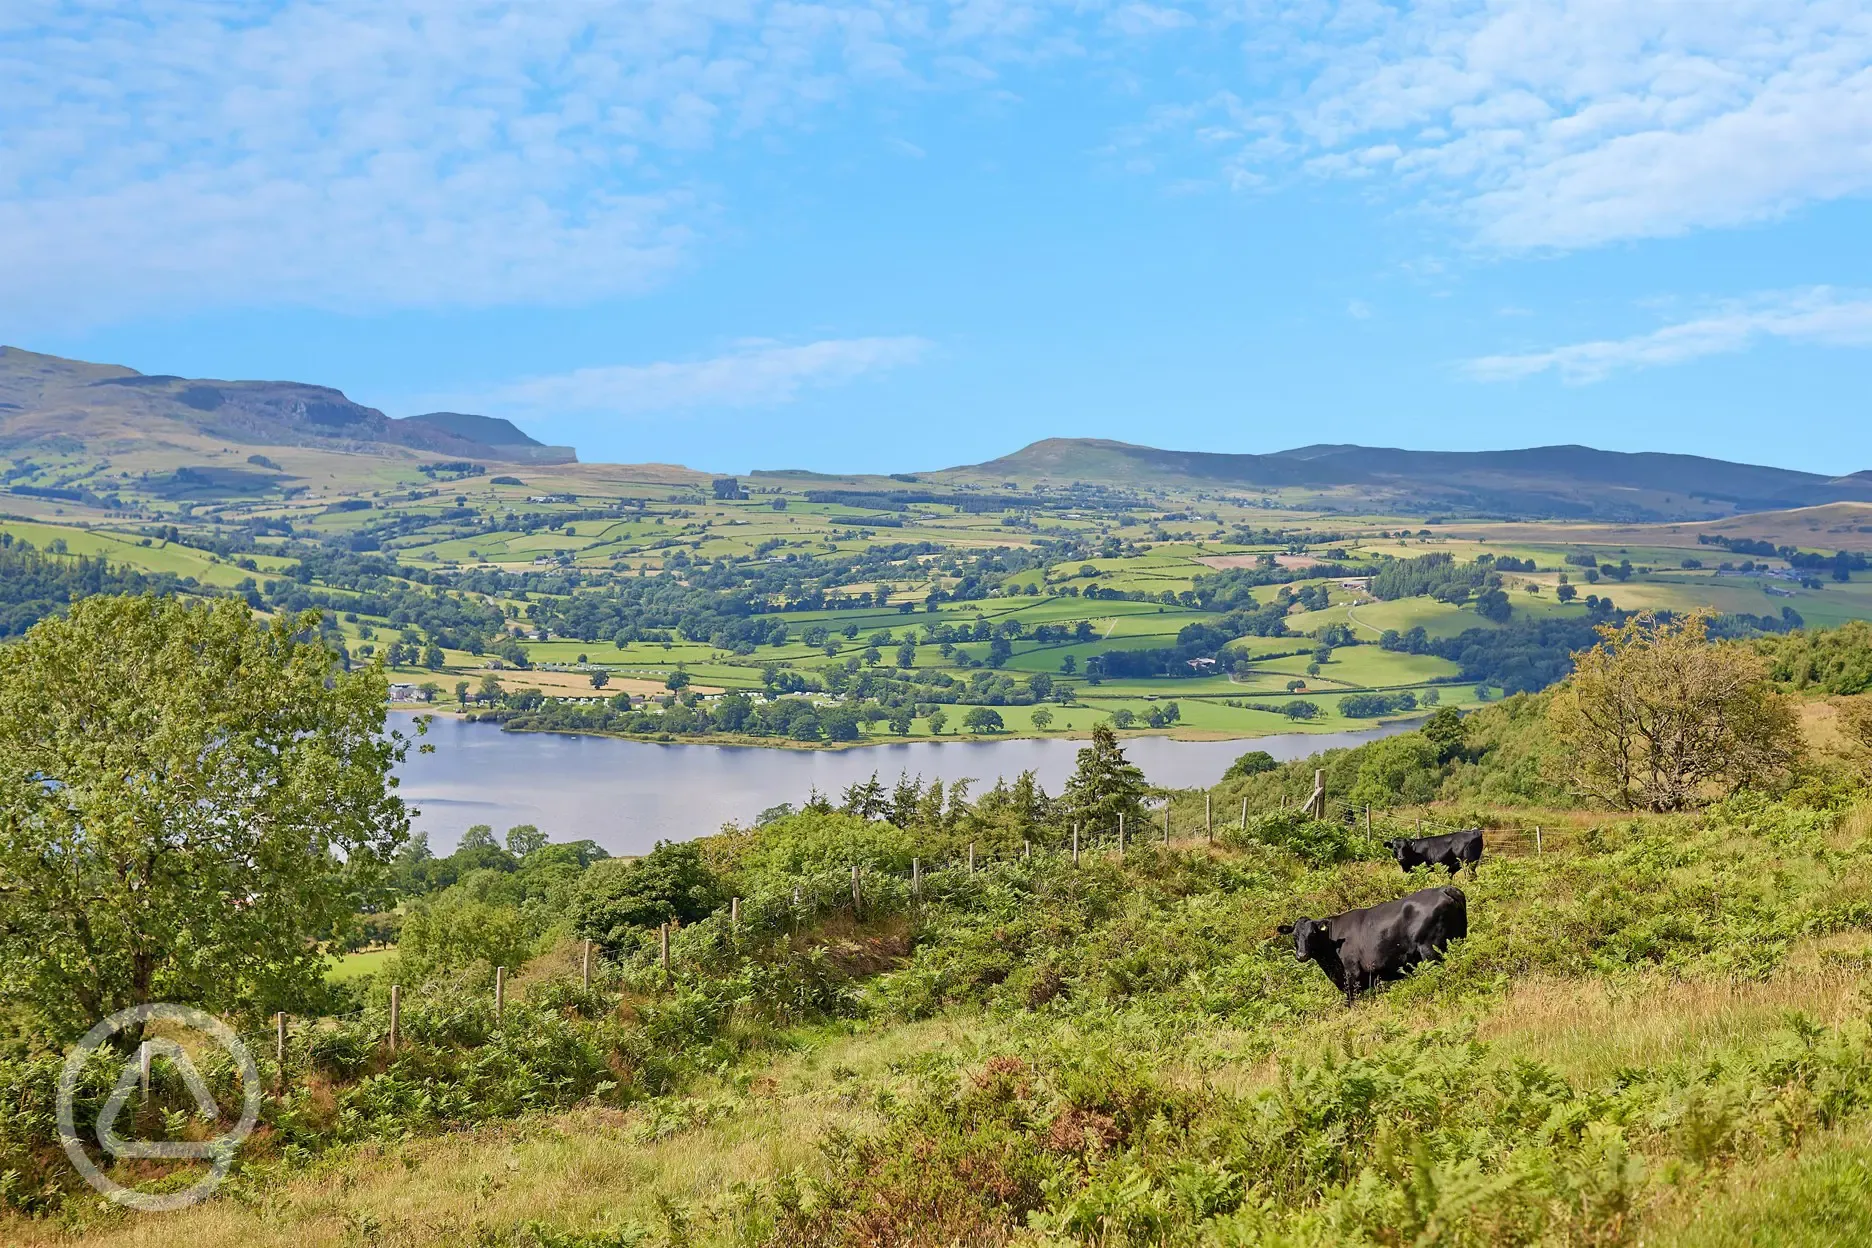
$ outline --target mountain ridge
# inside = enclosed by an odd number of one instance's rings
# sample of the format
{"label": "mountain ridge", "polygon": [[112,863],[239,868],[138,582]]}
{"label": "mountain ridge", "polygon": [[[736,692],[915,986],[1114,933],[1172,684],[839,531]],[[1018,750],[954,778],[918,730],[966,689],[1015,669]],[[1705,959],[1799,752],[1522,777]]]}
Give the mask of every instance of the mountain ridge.
{"label": "mountain ridge", "polygon": [[1569,444],[1486,451],[1422,451],[1351,444],[1316,444],[1263,454],[1168,450],[1108,439],[1051,438],[985,463],[941,470],[944,476],[1025,478],[1047,483],[1140,484],[1318,491],[1317,505],[1356,504],[1359,508],[1450,509],[1467,513],[1533,514],[1553,518],[1687,519],[1842,502],[1872,502],[1872,469],[1838,477],[1670,452],[1619,452]]}
{"label": "mountain ridge", "polygon": [[544,465],[577,462],[574,448],[546,446],[502,418],[444,412],[397,418],[353,401],[336,388],[294,381],[195,379],[166,374],[145,374],[120,365],[96,364],[0,345],[0,450],[129,449],[142,442],[165,447],[204,437],[257,446],[300,446],[368,452],[390,447],[446,457]]}

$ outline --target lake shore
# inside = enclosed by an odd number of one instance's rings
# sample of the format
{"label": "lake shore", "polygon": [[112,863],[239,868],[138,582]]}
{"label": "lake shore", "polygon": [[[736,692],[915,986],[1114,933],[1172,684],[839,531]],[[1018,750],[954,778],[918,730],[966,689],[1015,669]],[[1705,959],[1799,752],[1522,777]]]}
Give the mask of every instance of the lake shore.
{"label": "lake shore", "polygon": [[[468,826],[532,823],[557,841],[591,838],[613,853],[645,853],[659,840],[684,840],[714,832],[729,822],[750,824],[765,810],[783,803],[802,804],[813,791],[833,797],[875,775],[888,785],[901,773],[928,782],[970,780],[978,791],[1031,770],[1050,793],[1058,793],[1075,767],[1082,740],[1064,736],[877,740],[862,749],[777,748],[770,742],[657,741],[611,735],[539,731],[507,732],[451,714],[437,716],[424,741],[436,749],[427,754],[412,750],[397,770],[399,793],[414,809],[413,825],[430,836],[433,850],[446,853]],[[1409,728],[1393,723],[1355,732],[1292,734],[1241,740],[1178,740],[1157,733],[1129,736],[1122,747],[1152,785],[1170,790],[1214,784],[1241,753],[1262,748],[1280,761],[1359,744]],[[392,711],[392,727],[409,732],[414,714]]]}
{"label": "lake shore", "polygon": [[[949,732],[938,735],[868,736],[852,741],[802,741],[789,738],[743,734],[650,734],[551,726],[537,726],[477,718],[474,712],[394,702],[392,711],[465,723],[486,723],[514,736],[543,734],[577,737],[592,737],[661,745],[733,746],[788,752],[834,752],[877,747],[954,742],[985,743],[1015,741],[1082,741],[1090,738],[1089,730],[1071,729],[1045,732],[1010,730],[992,733]],[[1325,737],[1382,730],[1401,731],[1425,718],[1423,712],[1372,719],[1367,728],[1348,729],[1342,724],[1290,723],[1265,733],[1243,734],[1185,727],[1116,729],[1120,741],[1148,739],[1211,743],[1231,741],[1249,743],[1274,737]]]}

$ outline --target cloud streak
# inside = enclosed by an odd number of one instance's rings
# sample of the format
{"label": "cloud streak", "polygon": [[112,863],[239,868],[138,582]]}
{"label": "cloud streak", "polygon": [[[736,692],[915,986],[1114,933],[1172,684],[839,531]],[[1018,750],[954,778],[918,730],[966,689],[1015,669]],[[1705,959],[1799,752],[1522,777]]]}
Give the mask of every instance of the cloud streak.
{"label": "cloud streak", "polygon": [[762,341],[742,344],[734,350],[710,359],[596,367],[523,380],[454,401],[533,421],[564,414],[610,414],[631,416],[713,409],[767,408],[791,403],[809,390],[836,386],[919,362],[931,352],[933,344],[916,336],[824,340],[796,346]]}
{"label": "cloud streak", "polygon": [[1493,355],[1467,361],[1462,370],[1473,380],[1488,382],[1514,381],[1552,372],[1569,384],[1593,384],[1624,371],[1681,364],[1710,356],[1741,351],[1764,339],[1842,347],[1872,347],[1872,298],[1842,298],[1826,287],[1723,305],[1705,315],[1627,338],[1589,341],[1536,352]]}
{"label": "cloud streak", "polygon": [[941,13],[895,0],[475,0],[285,0],[256,8],[215,0],[155,0],[129,7],[102,0],[15,0],[0,14],[0,292],[39,322],[89,323],[138,313],[215,306],[310,306],[341,311],[576,302],[642,292],[680,267],[723,210],[707,156],[721,145],[803,126],[861,89],[914,87],[942,77],[941,55],[985,63],[1026,55],[1045,42],[1044,6],[982,0]]}
{"label": "cloud streak", "polygon": [[1614,0],[1417,0],[1397,5],[1347,3],[1268,12],[1254,6],[1222,19],[1239,24],[1247,68],[1195,102],[1162,106],[1118,140],[1122,147],[1184,142],[1240,189],[1301,177],[1356,181],[1408,196],[1463,223],[1482,244],[1499,249],[1573,249],[1772,219],[1804,204],[1872,192],[1872,10],[1858,0],[1740,0],[1722,5]]}

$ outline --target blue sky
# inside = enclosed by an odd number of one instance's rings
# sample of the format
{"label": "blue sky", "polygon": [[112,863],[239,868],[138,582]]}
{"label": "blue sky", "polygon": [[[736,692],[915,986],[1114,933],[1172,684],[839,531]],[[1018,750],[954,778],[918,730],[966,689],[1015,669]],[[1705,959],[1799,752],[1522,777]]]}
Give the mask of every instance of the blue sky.
{"label": "blue sky", "polygon": [[1319,441],[1466,450],[1575,441],[1626,450],[1679,450],[1839,474],[1872,467],[1872,7],[1826,0],[1669,4],[1577,0],[1279,5],[1223,0],[1146,4],[1035,0],[559,3],[441,1],[12,0],[0,21],[0,342],[159,372],[321,381],[398,416],[442,407],[503,415],[594,460],[683,462],[710,469],[914,470],[984,460],[1044,436],[1097,436],[1195,450],[1266,451]]}

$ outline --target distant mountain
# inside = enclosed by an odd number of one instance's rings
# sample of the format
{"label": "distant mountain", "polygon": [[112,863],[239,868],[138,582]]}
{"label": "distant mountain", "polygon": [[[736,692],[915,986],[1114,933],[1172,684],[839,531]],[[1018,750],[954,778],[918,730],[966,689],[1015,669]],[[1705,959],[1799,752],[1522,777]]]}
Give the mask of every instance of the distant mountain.
{"label": "distant mountain", "polygon": [[1366,512],[1392,510],[1588,519],[1655,520],[1690,519],[1845,501],[1872,501],[1872,471],[1837,477],[1676,454],[1611,452],[1571,445],[1488,452],[1434,452],[1342,445],[1316,445],[1263,455],[1173,451],[1099,439],[1047,439],[987,463],[947,470],[945,476],[1042,482],[1196,487],[1222,492],[1234,488],[1301,492],[1313,506]]}
{"label": "distant mountain", "polygon": [[304,446],[364,452],[394,447],[444,458],[542,464],[576,463],[574,449],[543,445],[503,419],[459,413],[437,413],[398,419],[354,402],[337,389],[298,382],[198,380],[166,375],[147,375],[119,366],[94,364],[0,346],[0,453],[21,450],[123,452],[145,445],[191,446],[202,438],[259,446]]}

